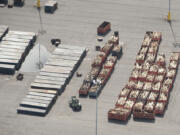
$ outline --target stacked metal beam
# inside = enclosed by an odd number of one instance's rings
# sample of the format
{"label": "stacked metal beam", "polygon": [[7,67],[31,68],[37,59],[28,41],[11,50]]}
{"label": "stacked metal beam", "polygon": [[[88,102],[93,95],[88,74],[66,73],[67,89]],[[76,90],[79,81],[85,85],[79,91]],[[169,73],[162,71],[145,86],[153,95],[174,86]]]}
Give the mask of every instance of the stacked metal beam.
{"label": "stacked metal beam", "polygon": [[6,35],[6,36],[2,38],[2,40],[0,44],[0,73],[7,74],[14,74],[16,69],[17,71],[20,67],[26,56],[29,52],[33,45],[36,39],[37,35],[36,33],[30,32],[13,31],[9,31]]}
{"label": "stacked metal beam", "polygon": [[31,87],[28,92],[26,96],[20,104],[19,108],[17,109],[18,113],[29,114],[34,115],[45,116],[48,112],[54,103],[56,99],[58,94],[61,94],[73,75],[76,70],[79,66],[81,62],[86,54],[86,50],[84,47],[80,47],[67,45],[62,45],[55,49],[55,50],[48,60],[47,62],[36,77],[34,81],[31,83]]}

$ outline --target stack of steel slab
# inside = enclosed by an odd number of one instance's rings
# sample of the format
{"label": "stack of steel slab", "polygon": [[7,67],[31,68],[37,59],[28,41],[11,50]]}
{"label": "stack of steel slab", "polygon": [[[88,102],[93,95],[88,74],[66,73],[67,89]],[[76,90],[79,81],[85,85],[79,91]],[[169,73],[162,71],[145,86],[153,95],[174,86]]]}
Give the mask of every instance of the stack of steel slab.
{"label": "stack of steel slab", "polygon": [[67,45],[62,45],[55,49],[55,50],[42,69],[37,77],[31,85],[32,88],[37,88],[46,89],[57,90],[59,94],[60,93],[62,92],[69,80],[72,76],[86,54],[86,49],[82,47],[73,46]]}
{"label": "stack of steel slab", "polygon": [[28,114],[41,116],[45,116],[48,112],[54,103],[57,97],[57,95],[61,94],[66,86],[69,82],[71,78],[83,59],[86,54],[86,50],[84,47],[80,47],[67,45],[62,45],[55,49],[55,50],[39,73],[31,84],[31,88],[30,88],[28,93],[21,103],[20,104],[19,108],[17,110],[18,113]]}
{"label": "stack of steel slab", "polygon": [[26,56],[29,52],[33,45],[36,39],[36,33],[30,32],[13,31],[9,31],[6,35],[6,36],[2,38],[2,40],[0,44],[0,73],[7,74],[14,74],[16,69],[17,71],[20,67]]}
{"label": "stack of steel slab", "polygon": [[0,25],[0,42],[1,40],[5,35],[8,31],[9,29],[9,27],[4,25]]}
{"label": "stack of steel slab", "polygon": [[17,110],[18,113],[28,114],[32,115],[45,116],[46,114],[50,109],[55,102],[57,97],[57,93],[56,91],[40,89],[29,89],[29,90],[25,98],[21,101],[20,105]]}

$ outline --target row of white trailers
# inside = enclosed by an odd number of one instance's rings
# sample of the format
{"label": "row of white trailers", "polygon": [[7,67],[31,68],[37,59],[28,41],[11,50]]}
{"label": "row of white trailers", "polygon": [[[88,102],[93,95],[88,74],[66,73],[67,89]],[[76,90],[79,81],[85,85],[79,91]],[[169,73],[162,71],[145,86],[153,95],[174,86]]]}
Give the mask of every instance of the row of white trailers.
{"label": "row of white trailers", "polygon": [[59,95],[63,92],[67,84],[68,84],[74,73],[76,71],[84,57],[86,56],[86,48],[82,47],[66,45],[59,45],[54,51],[44,66],[40,71],[33,82],[32,82],[30,87],[25,97],[21,102],[17,110],[17,112],[23,114],[27,114],[39,116],[45,116],[49,111],[55,102],[58,96]]}
{"label": "row of white trailers", "polygon": [[25,59],[25,58],[33,46],[35,41],[36,41],[37,34],[32,32],[13,31],[9,30],[8,26],[0,26],[0,36],[1,41],[0,42],[0,73],[3,74],[14,74],[17,69],[18,71]]}

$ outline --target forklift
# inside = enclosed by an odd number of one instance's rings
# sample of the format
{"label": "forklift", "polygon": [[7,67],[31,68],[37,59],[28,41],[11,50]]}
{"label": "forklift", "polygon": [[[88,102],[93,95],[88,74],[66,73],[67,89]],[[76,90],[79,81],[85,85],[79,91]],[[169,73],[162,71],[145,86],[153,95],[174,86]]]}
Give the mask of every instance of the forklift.
{"label": "forklift", "polygon": [[81,105],[79,101],[80,100],[75,97],[77,96],[72,96],[70,102],[69,100],[69,105],[73,110],[74,111],[80,111],[81,109]]}

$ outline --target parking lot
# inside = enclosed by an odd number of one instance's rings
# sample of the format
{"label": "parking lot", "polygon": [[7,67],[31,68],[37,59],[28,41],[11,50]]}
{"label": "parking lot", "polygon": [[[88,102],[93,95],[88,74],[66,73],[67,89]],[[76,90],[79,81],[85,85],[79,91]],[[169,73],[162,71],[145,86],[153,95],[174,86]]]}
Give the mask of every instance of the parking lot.
{"label": "parking lot", "polygon": [[[180,114],[179,116],[180,106],[180,86],[179,82],[180,78],[180,72],[178,72],[172,93],[171,94],[168,107],[163,117],[156,117],[156,121],[133,121],[132,115],[128,123],[108,122],[107,115],[108,110],[114,107],[118,95],[127,82],[135,61],[136,55],[142,43],[144,35],[146,31],[157,31],[162,32],[162,41],[160,46],[159,53],[165,53],[167,63],[169,60],[170,53],[174,51],[180,51],[180,47],[173,47],[174,39],[172,32],[173,31],[177,42],[180,42],[180,0],[175,0],[171,2],[171,9],[172,21],[171,26],[165,19],[168,13],[168,0],[120,0],[115,0],[111,1],[107,0],[57,0],[59,5],[54,14],[45,14],[43,7],[41,10],[41,15],[43,24],[42,27],[45,32],[44,34],[39,34],[36,43],[40,43],[42,48],[41,57],[41,61],[45,61],[54,49],[50,41],[53,38],[60,38],[63,44],[86,47],[90,50],[78,69],[84,75],[78,78],[74,75],[64,92],[59,96],[55,104],[46,117],[41,117],[17,114],[17,107],[27,92],[30,85],[39,71],[36,65],[38,54],[38,46],[36,45],[27,57],[19,72],[24,73],[24,81],[16,81],[16,73],[14,76],[4,75],[0,75],[0,135],[50,135],[73,135],[90,135],[95,134],[96,118],[96,100],[87,98],[79,98],[83,108],[81,112],[73,112],[68,105],[68,101],[72,95],[78,96],[78,91],[82,83],[83,79],[90,69],[91,62],[97,53],[95,49],[96,44],[102,46],[115,31],[119,31],[120,41],[125,43],[123,50],[123,56],[116,64],[114,72],[98,98],[98,134],[105,135],[113,134],[114,135],[120,134],[129,135],[153,135],[171,134],[175,135],[179,134]],[[13,30],[37,32],[41,30],[39,16],[37,9],[33,7],[34,1],[26,0],[25,7],[0,8],[0,24],[7,25]],[[103,42],[97,42],[97,26],[105,20],[111,22],[112,28],[111,32],[103,38]],[[42,6],[46,0],[41,0]]]}

